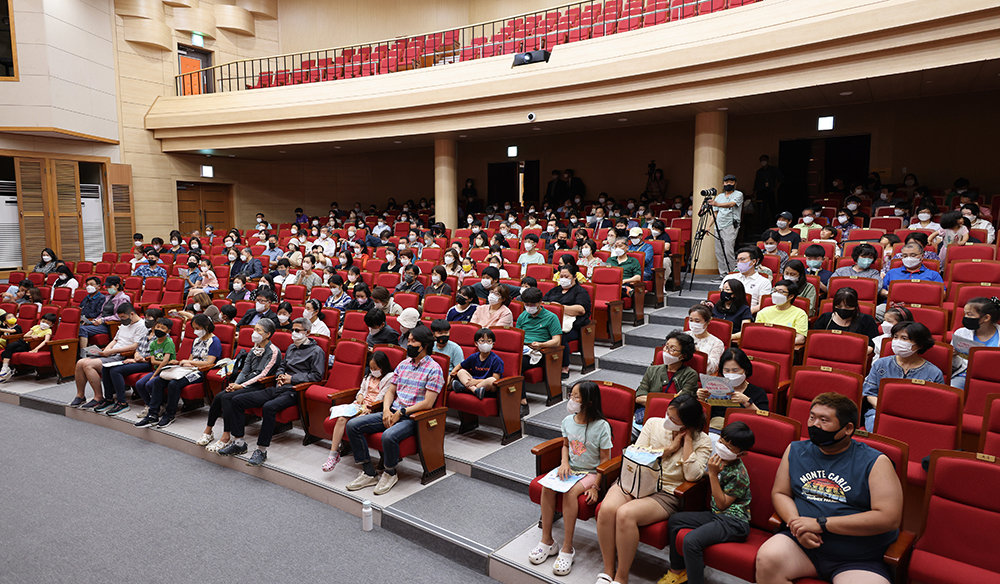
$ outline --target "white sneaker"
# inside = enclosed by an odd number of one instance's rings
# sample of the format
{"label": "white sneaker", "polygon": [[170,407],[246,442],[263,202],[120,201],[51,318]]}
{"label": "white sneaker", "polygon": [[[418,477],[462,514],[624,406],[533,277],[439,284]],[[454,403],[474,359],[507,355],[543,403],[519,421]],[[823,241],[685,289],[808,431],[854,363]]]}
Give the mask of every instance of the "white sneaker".
{"label": "white sneaker", "polygon": [[196,443],[197,445],[202,446],[208,446],[214,439],[214,433],[204,433],[201,437]]}
{"label": "white sneaker", "polygon": [[145,418],[148,414],[149,410],[148,406],[142,409],[136,416],[137,418],[141,419]]}
{"label": "white sneaker", "polygon": [[346,486],[347,491],[355,491],[366,487],[375,485],[380,483],[378,477],[368,475],[362,471],[359,476]]}
{"label": "white sneaker", "polygon": [[211,444],[206,447],[206,451],[216,453],[221,449],[229,445],[229,442],[225,442],[221,440],[218,440]]}
{"label": "white sneaker", "polygon": [[388,492],[398,481],[398,473],[391,475],[388,473],[383,473],[379,480],[377,485],[374,490],[374,495],[382,495]]}

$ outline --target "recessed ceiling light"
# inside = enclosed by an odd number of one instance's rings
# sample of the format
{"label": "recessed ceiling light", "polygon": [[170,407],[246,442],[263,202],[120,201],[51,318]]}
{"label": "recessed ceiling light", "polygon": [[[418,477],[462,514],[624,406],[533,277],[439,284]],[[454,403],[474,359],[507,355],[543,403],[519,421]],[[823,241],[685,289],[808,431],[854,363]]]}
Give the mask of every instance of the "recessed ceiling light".
{"label": "recessed ceiling light", "polygon": [[284,150],[279,150],[279,153],[283,154],[287,152]]}
{"label": "recessed ceiling light", "polygon": [[845,91],[838,94],[841,96],[849,96],[853,94],[853,91]]}
{"label": "recessed ceiling light", "polygon": [[333,148],[337,149],[341,149],[341,146],[336,146]]}
{"label": "recessed ceiling light", "polygon": [[719,111],[726,111],[730,108],[726,107],[720,107],[716,109]]}
{"label": "recessed ceiling light", "polygon": [[229,157],[235,157],[235,155],[230,154]]}
{"label": "recessed ceiling light", "polygon": [[933,82],[929,80],[925,82],[928,84],[930,84]]}
{"label": "recessed ceiling light", "polygon": [[465,138],[468,136],[464,134],[462,134],[458,136],[461,138]]}
{"label": "recessed ceiling light", "polygon": [[542,129],[539,127],[532,127],[533,131],[539,131]]}
{"label": "recessed ceiling light", "polygon": [[627,120],[627,118],[618,118],[618,121],[621,122],[626,122]]}
{"label": "recessed ceiling light", "polygon": [[396,144],[400,144],[403,142],[399,140],[397,140],[393,142]]}

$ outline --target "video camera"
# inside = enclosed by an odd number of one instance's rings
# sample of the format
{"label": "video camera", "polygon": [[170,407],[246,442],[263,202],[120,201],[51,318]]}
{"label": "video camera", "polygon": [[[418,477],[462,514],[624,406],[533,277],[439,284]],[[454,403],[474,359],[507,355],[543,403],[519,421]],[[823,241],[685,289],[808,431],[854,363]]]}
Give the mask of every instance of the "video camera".
{"label": "video camera", "polygon": [[701,196],[706,198],[715,196],[719,193],[715,187],[703,190],[700,191]]}
{"label": "video camera", "polygon": [[712,213],[713,209],[709,202],[719,193],[715,187],[699,191],[701,195],[705,199],[698,213],[699,217],[703,216],[708,213]]}

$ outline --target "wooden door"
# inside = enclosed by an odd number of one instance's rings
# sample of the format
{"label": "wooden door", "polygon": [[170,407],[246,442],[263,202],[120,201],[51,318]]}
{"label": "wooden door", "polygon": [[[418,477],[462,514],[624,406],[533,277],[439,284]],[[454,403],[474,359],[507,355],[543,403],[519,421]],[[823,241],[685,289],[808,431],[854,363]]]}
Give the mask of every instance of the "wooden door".
{"label": "wooden door", "polygon": [[[197,95],[203,93],[201,79],[201,75],[186,75],[182,77],[183,89],[183,95]],[[203,66],[200,59],[179,55],[180,74],[182,75],[201,70]]]}
{"label": "wooden door", "polygon": [[45,159],[15,158],[15,176],[18,200],[19,213],[21,220],[21,245],[23,266],[28,269],[39,261],[40,251],[47,246],[46,237],[46,218],[48,211],[45,174],[46,163]]}
{"label": "wooden door", "polygon": [[205,183],[179,183],[177,192],[178,204],[178,229],[183,233],[189,233],[194,230],[204,231],[206,225],[212,225],[217,233],[223,233],[233,226],[232,215],[231,186]]}
{"label": "wooden door", "polygon": [[84,258],[84,244],[82,220],[82,210],[80,200],[79,171],[79,165],[76,161],[68,160],[52,160],[53,191],[56,199],[55,209],[56,235],[56,245],[55,249],[59,258],[64,260],[77,262]]}
{"label": "wooden door", "polygon": [[123,164],[108,164],[108,173],[107,180],[110,192],[106,209],[110,209],[110,225],[107,231],[113,237],[108,243],[108,247],[120,253],[129,251],[133,244],[132,236],[135,232],[133,209],[132,178],[131,165]]}

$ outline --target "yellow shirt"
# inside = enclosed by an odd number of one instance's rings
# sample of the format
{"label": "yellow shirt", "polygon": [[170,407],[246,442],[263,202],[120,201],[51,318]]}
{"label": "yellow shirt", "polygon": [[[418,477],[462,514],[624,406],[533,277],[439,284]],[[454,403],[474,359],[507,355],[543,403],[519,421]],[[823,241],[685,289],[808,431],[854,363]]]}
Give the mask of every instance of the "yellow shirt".
{"label": "yellow shirt", "polygon": [[772,305],[762,309],[757,313],[755,322],[760,323],[781,325],[794,328],[798,334],[805,336],[808,329],[808,317],[805,311],[793,305],[784,310],[779,310],[776,306]]}

